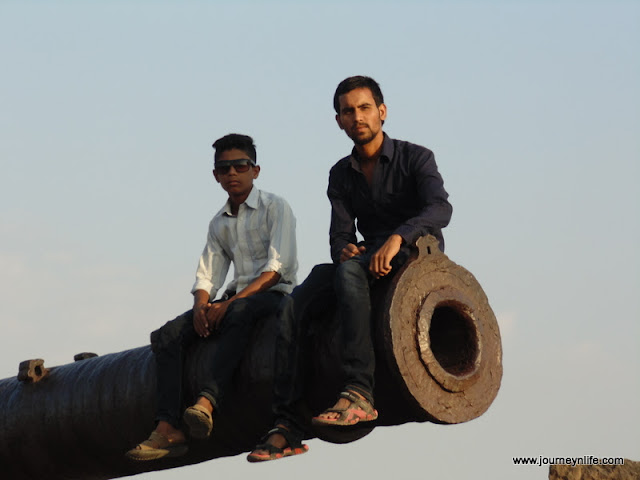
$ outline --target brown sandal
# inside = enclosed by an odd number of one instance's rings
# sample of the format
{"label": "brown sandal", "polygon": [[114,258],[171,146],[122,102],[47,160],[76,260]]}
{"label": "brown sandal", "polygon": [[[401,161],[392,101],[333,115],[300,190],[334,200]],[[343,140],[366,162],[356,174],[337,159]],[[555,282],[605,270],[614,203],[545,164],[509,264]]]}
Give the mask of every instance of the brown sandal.
{"label": "brown sandal", "polygon": [[211,434],[213,427],[213,419],[211,413],[203,406],[196,404],[186,409],[183,415],[183,420],[187,427],[191,436],[196,439],[207,439]]}
{"label": "brown sandal", "polygon": [[141,461],[146,461],[159,459],[165,457],[177,457],[186,454],[188,450],[186,443],[174,443],[163,435],[155,431],[153,431],[148,439],[144,441],[125,453],[125,456],[132,460]]}
{"label": "brown sandal", "polygon": [[[287,429],[280,426],[278,426],[268,432],[266,436],[261,441],[262,443],[256,446],[252,452],[247,456],[247,460],[252,463],[274,460],[286,457],[302,454],[307,452],[309,448],[306,444],[302,444],[301,439],[295,436]],[[274,434],[280,434],[284,436],[287,443],[287,447],[280,448],[268,443],[268,438]],[[260,454],[256,452],[265,450],[268,454]]]}
{"label": "brown sandal", "polygon": [[348,407],[340,409],[336,408],[331,408],[326,410],[321,414],[332,413],[340,413],[339,417],[333,419],[325,418],[318,416],[312,418],[312,424],[326,426],[326,425],[347,426],[355,425],[360,422],[366,422],[378,419],[378,413],[368,401],[349,391],[345,391],[340,394],[340,398],[344,398],[352,402]]}

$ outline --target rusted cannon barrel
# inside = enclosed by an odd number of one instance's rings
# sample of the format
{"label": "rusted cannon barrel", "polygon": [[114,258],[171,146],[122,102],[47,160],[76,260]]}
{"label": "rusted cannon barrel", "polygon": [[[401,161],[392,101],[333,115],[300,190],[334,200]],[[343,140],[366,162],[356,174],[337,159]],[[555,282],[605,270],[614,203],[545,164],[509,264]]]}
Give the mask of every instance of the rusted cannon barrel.
{"label": "rusted cannon barrel", "polygon": [[[258,325],[218,416],[211,440],[191,442],[189,453],[183,457],[148,463],[135,463],[124,458],[123,453],[133,445],[146,438],[154,425],[156,372],[152,351],[149,346],[93,358],[91,353],[77,354],[75,363],[49,368],[40,360],[22,363],[19,378],[0,380],[0,471],[3,477],[19,480],[108,479],[196,463],[219,457],[239,454],[251,449],[272,423],[270,408],[277,318],[269,316]],[[440,252],[433,236],[419,239],[416,254],[394,278],[378,284],[373,293],[376,334],[376,406],[381,414],[375,425],[397,425],[407,422],[461,423],[476,418],[487,410],[498,392],[502,373],[500,334],[495,317],[479,284],[468,271],[452,262]],[[313,361],[308,365],[306,401],[300,412],[306,419],[333,403],[342,383],[335,374],[340,353],[336,333],[339,325],[327,325],[333,318],[333,306],[327,305],[321,328],[312,328],[308,339]],[[186,403],[193,401],[202,367],[217,347],[216,338],[201,342],[190,352],[185,370]],[[333,442],[349,442],[367,434],[373,426],[315,429],[309,424],[309,437],[317,436]]]}

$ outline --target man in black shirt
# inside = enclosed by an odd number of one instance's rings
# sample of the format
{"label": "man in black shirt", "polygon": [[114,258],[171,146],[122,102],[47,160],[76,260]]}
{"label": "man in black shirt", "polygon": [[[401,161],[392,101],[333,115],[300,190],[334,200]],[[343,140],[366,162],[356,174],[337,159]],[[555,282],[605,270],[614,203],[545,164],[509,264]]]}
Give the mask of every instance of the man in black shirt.
{"label": "man in black shirt", "polygon": [[[342,375],[347,380],[336,404],[311,420],[314,424],[343,426],[375,420],[379,414],[374,408],[373,389],[375,362],[371,328],[371,310],[370,287],[376,280],[393,274],[408,259],[410,248],[421,235],[433,234],[439,241],[440,249],[445,250],[441,229],[449,223],[452,209],[432,152],[424,147],[389,138],[382,130],[387,111],[379,85],[369,77],[349,77],[339,84],[334,96],[337,124],[355,143],[350,155],[340,160],[330,171],[328,193],[332,208],[330,232],[331,255],[334,263],[316,266],[305,281],[281,304],[274,391],[274,412],[277,425],[247,458],[254,462],[275,459],[306,452],[308,448],[300,443],[304,431],[294,412],[294,407],[301,397],[303,389],[299,345],[306,328],[308,313],[328,302],[335,302],[338,319],[342,328]],[[358,242],[356,236],[356,220],[358,230],[365,240]]]}

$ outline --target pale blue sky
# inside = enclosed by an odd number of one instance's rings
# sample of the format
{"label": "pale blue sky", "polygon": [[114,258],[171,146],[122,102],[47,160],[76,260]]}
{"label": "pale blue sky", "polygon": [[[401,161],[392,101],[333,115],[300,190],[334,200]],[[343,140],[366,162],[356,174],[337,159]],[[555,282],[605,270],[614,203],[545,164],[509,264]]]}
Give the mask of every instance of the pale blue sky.
{"label": "pale blue sky", "polygon": [[190,290],[209,219],[226,198],[210,176],[213,140],[233,130],[254,136],[262,169],[258,187],[286,196],[297,215],[301,280],[315,263],[328,261],[328,203],[325,194],[328,169],[352,147],[333,119],[332,96],[338,81],[353,74],[367,74],[380,81],[390,113],[384,129],[391,135],[434,149],[455,212],[445,233],[448,256],[471,271],[483,285],[502,328],[505,371],[501,391],[487,414],[457,427],[423,424],[378,429],[357,443],[336,446],[313,439],[310,454],[267,465],[248,465],[241,456],[135,478],[192,480],[208,474],[230,479],[303,477],[309,480],[355,476],[376,479],[426,477],[461,480],[469,478],[546,479],[545,468],[512,466],[512,456],[625,456],[639,461],[640,322],[640,188],[640,3],[634,1],[324,2],[42,2],[0,1],[0,296],[0,378],[14,376],[21,360],[41,357],[51,366],[69,362],[79,351],[115,352],[147,344],[149,331],[191,306]]}

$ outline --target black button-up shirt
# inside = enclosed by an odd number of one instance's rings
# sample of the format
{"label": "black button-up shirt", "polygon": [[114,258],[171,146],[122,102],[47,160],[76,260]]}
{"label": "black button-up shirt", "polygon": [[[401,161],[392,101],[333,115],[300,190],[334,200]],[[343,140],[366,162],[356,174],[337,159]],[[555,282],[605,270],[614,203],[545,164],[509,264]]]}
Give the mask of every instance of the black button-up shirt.
{"label": "black button-up shirt", "polygon": [[351,154],[337,162],[330,171],[328,193],[332,208],[330,232],[331,255],[334,262],[338,263],[341,250],[349,243],[356,244],[356,218],[358,231],[362,234],[367,251],[373,253],[395,232],[403,238],[403,246],[411,245],[421,236],[432,233],[439,241],[440,249],[444,252],[444,241],[441,229],[449,223],[452,211],[442,178],[438,171],[433,152],[424,147],[399,140],[391,139],[384,133],[382,152],[375,167],[371,188],[360,168],[355,147]]}

